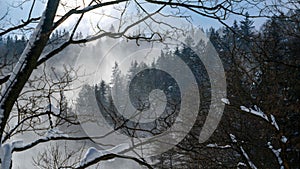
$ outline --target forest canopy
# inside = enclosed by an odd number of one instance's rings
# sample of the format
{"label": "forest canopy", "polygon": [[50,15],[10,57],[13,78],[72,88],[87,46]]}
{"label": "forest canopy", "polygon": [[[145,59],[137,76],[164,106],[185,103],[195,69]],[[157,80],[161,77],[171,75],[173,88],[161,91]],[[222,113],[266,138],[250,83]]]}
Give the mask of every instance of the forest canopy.
{"label": "forest canopy", "polygon": [[[142,2],[122,0],[112,1],[61,1],[57,0],[42,2],[33,0],[12,4],[0,14],[0,86],[1,91],[0,104],[0,168],[91,168],[230,168],[299,168],[299,137],[300,60],[300,17],[299,2],[295,1],[157,1],[147,0]],[[218,22],[218,26],[207,29],[193,26],[194,20],[200,17],[209,18]],[[126,142],[120,144],[119,140],[109,138],[112,134],[125,136],[137,140],[149,139],[154,146],[147,148],[148,142]],[[24,7],[29,5],[27,13],[15,22],[15,15],[9,11]],[[212,133],[201,142],[201,132]],[[257,28],[255,19],[263,19],[263,24]],[[222,83],[215,77],[226,76],[226,82]],[[221,65],[215,64],[213,55],[221,60]],[[126,58],[134,58],[138,55],[137,59],[125,64]],[[210,119],[214,122],[207,129],[205,124]],[[44,7],[43,14],[38,13],[40,5]],[[162,136],[159,144],[152,140]],[[177,39],[177,44],[170,43],[170,39]],[[217,111],[211,116],[211,110],[220,110],[221,114]],[[184,35],[182,41],[178,40],[179,35]],[[156,52],[153,57],[147,50]],[[212,90],[217,86],[219,90]]]}

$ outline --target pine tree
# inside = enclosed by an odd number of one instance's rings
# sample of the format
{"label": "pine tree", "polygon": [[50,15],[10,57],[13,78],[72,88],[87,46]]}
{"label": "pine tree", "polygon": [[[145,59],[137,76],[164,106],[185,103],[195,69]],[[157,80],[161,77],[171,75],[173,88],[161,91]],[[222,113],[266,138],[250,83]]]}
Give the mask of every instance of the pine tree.
{"label": "pine tree", "polygon": [[94,87],[87,84],[84,84],[80,92],[79,93],[78,97],[76,101],[76,112],[81,115],[87,115],[91,113],[95,113],[99,111],[97,105],[95,97],[95,89]]}
{"label": "pine tree", "polygon": [[137,62],[138,61],[133,61],[135,62],[132,62],[128,72],[127,79],[128,82],[130,82],[134,76],[138,71],[138,66],[139,66]]}
{"label": "pine tree", "polygon": [[9,36],[7,36],[7,46],[11,46],[13,43],[13,41],[11,37]]}
{"label": "pine tree", "polygon": [[111,83],[109,83],[113,86],[111,87],[117,87],[115,86],[121,85],[121,69],[120,71],[119,66],[117,62],[115,62],[115,64],[113,68],[112,67],[112,72]]}
{"label": "pine tree", "polygon": [[[209,37],[210,41],[213,45],[217,51],[220,51],[221,48],[220,44],[221,38],[218,32],[213,28],[211,29],[210,38]],[[199,44],[199,47],[203,46],[201,45],[203,44]],[[201,42],[200,42],[198,43],[203,43]]]}
{"label": "pine tree", "polygon": [[[113,68],[112,69],[112,75],[110,84],[111,86],[111,92],[112,98],[115,104],[122,107],[124,106],[125,108],[124,101],[126,101],[124,95],[126,90],[125,89],[125,80],[121,73],[121,71],[117,62],[115,62],[115,64]],[[124,97],[119,97],[119,96],[123,96]]]}
{"label": "pine tree", "polygon": [[98,91],[97,90],[96,88],[97,93],[98,92],[99,94],[101,100],[105,103],[107,100],[106,98],[107,94],[107,86],[104,80],[103,79],[100,83],[100,87],[99,87]]}

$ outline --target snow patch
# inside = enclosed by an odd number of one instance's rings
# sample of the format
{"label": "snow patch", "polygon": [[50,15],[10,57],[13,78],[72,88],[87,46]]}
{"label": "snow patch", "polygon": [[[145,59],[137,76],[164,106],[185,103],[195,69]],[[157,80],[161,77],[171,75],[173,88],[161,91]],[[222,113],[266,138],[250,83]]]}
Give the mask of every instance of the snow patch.
{"label": "snow patch", "polygon": [[129,144],[125,144],[125,143],[116,146],[110,149],[104,150],[99,150],[93,147],[90,147],[87,151],[83,159],[81,160],[80,165],[80,166],[84,166],[84,165],[89,163],[96,159],[100,158],[102,156],[109,154],[114,154],[123,153],[121,152],[130,148]]}
{"label": "snow patch", "polygon": [[268,148],[272,150],[273,154],[277,157],[277,160],[279,164],[281,167],[282,168],[283,167],[284,169],[283,162],[280,156],[281,150],[280,148],[276,150],[277,149],[274,149],[271,143],[271,142],[266,143],[268,144]]}
{"label": "snow patch", "polygon": [[270,118],[270,120],[268,117],[259,107],[255,105],[254,108],[255,109],[248,108],[244,106],[240,106],[240,109],[243,111],[248,112],[252,114],[260,117],[271,123],[271,125],[273,125],[276,129],[278,132],[280,129],[277,123],[275,118],[271,113]]}
{"label": "snow patch", "polygon": [[12,154],[12,148],[11,144],[3,144],[5,145],[1,146],[0,151],[1,167],[1,169],[10,169]]}
{"label": "snow patch", "polygon": [[[255,165],[250,159],[248,155],[245,150],[244,150],[242,146],[238,146],[241,151],[243,155],[247,160],[248,164],[249,164],[250,168],[254,169],[258,169],[257,168]],[[229,134],[232,141],[232,142],[237,143],[236,136],[232,134]]]}
{"label": "snow patch", "polygon": [[[3,115],[4,111],[0,106],[0,125],[2,122],[2,120],[4,116],[4,113]],[[1,130],[1,126],[0,128]]]}
{"label": "snow patch", "polygon": [[244,157],[247,159],[248,163],[252,169],[257,169],[257,168],[254,164],[250,159],[248,155],[245,150],[244,150],[242,146],[240,146],[240,150],[242,151]]}
{"label": "snow patch", "polygon": [[229,134],[232,141],[232,142],[236,143],[237,141],[235,135],[231,134]]}
{"label": "snow patch", "polygon": [[276,121],[274,116],[271,114],[271,123],[279,132],[279,127]]}
{"label": "snow patch", "polygon": [[107,151],[111,153],[116,153],[116,154],[121,152],[125,150],[130,148],[130,145],[125,143],[124,144],[120,144],[110,149],[104,151]]}
{"label": "snow patch", "polygon": [[222,98],[221,101],[226,104],[229,105],[230,103],[230,101],[226,98]]}
{"label": "snow patch", "polygon": [[246,168],[247,165],[245,163],[241,162],[240,161],[237,165],[237,167],[241,166],[245,166]]}
{"label": "snow patch", "polygon": [[221,148],[222,149],[231,148],[231,146],[229,145],[222,146],[215,143],[214,144],[210,144],[206,145],[206,147],[215,148]]}
{"label": "snow patch", "polygon": [[17,140],[19,141],[15,141],[11,143],[12,147],[15,148],[19,148],[24,146],[24,142],[21,140]]}
{"label": "snow patch", "polygon": [[63,133],[63,132],[56,128],[55,128],[48,130],[45,134],[44,136],[49,139],[51,138],[58,137],[68,137],[68,135]]}
{"label": "snow patch", "polygon": [[50,104],[44,108],[44,111],[49,111],[55,114],[55,115],[59,115],[60,113],[60,109],[56,107],[51,104]]}
{"label": "snow patch", "polygon": [[288,139],[284,136],[281,137],[281,142],[286,143]]}
{"label": "snow patch", "polygon": [[97,150],[96,148],[92,147],[90,147],[87,151],[82,161],[80,162],[80,166],[84,166],[83,165],[88,163],[98,158],[99,157],[103,156],[105,154],[102,154],[102,152]]}
{"label": "snow patch", "polygon": [[269,121],[268,117],[267,116],[264,112],[262,112],[260,108],[259,109],[256,105],[254,106],[256,110],[249,108],[248,108],[244,106],[240,106],[240,109],[243,111],[248,112],[254,115],[261,117],[267,121]]}
{"label": "snow patch", "polygon": [[14,148],[17,148],[23,146],[23,141],[15,141],[11,143],[7,143],[2,146],[0,143],[0,157],[1,161],[0,165],[1,164],[0,168],[3,169],[10,169],[12,157],[12,152]]}

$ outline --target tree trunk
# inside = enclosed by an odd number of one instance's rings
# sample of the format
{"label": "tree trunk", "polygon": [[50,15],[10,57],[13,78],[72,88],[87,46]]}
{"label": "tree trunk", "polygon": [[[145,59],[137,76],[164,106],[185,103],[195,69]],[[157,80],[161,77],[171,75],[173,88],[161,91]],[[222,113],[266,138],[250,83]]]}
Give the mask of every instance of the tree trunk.
{"label": "tree trunk", "polygon": [[9,116],[13,106],[24,86],[27,81],[32,73],[33,69],[35,69],[37,65],[37,61],[39,58],[43,50],[46,45],[53,28],[53,23],[56,12],[59,4],[59,0],[49,0],[47,4],[46,8],[36,28],[34,33],[31,35],[30,39],[25,48],[8,81],[6,82],[4,90],[2,90],[0,102],[0,138],[2,138],[5,127]]}

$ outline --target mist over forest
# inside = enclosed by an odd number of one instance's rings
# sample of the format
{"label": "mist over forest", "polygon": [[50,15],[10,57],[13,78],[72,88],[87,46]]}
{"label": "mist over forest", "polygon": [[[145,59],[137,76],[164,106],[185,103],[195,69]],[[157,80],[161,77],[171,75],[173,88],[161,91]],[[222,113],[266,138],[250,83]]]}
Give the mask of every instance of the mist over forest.
{"label": "mist over forest", "polygon": [[[300,120],[300,55],[300,11],[297,2],[289,2],[286,10],[273,12],[268,16],[254,16],[253,12],[233,11],[223,3],[212,5],[205,2],[195,5],[195,3],[148,1],[162,7],[153,12],[152,7],[142,8],[143,3],[136,2],[136,7],[126,1],[123,13],[118,1],[100,2],[92,1],[84,8],[75,8],[64,15],[51,14],[52,3],[47,4],[43,17],[24,20],[19,25],[8,28],[4,24],[0,23],[0,87],[1,91],[0,110],[0,165],[2,169],[21,168],[41,168],[45,169],[72,168],[155,168],[159,169],[206,168],[228,168],[249,169],[264,168],[300,169],[300,136],[299,132]],[[96,26],[100,31],[88,36],[85,30],[76,30],[84,14],[110,4],[118,3],[113,9],[120,12],[119,25],[108,22],[105,30]],[[184,27],[161,21],[160,17],[184,18],[190,23],[182,8],[186,8],[192,12],[219,21],[222,26],[207,28],[190,26]],[[68,19],[73,13],[78,14],[78,22],[70,29],[62,28],[58,25]],[[240,17],[231,24],[223,23],[220,9]],[[125,18],[125,10],[137,9],[137,21]],[[169,16],[163,9],[168,5],[179,10]],[[25,33],[27,26],[39,22],[33,33]],[[255,27],[255,18],[266,17],[260,28]],[[159,17],[151,17],[158,13]],[[4,22],[5,14],[0,22]],[[61,2],[63,7],[69,8]]]}

